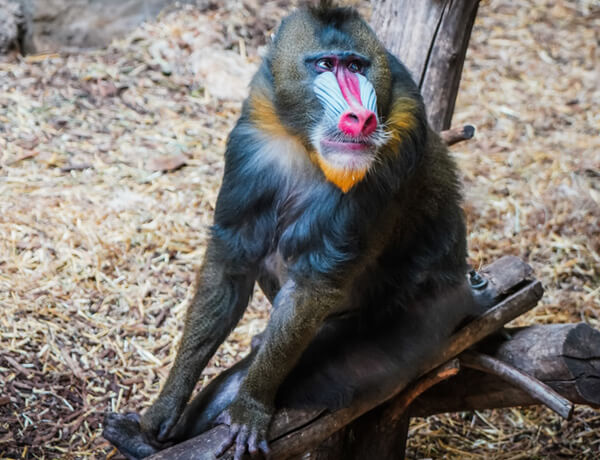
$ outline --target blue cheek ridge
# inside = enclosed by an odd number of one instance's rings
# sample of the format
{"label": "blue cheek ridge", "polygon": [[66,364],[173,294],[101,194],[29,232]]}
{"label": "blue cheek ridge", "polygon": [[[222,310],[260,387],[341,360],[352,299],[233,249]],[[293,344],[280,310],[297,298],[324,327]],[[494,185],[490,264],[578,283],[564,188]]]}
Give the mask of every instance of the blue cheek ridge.
{"label": "blue cheek ridge", "polygon": [[367,78],[360,74],[357,74],[358,80],[359,80],[361,100],[365,108],[377,114],[377,98],[375,90],[373,86]]}
{"label": "blue cheek ridge", "polygon": [[[338,83],[337,79],[333,72],[323,72],[316,77],[313,85],[315,94],[323,107],[326,113],[337,118],[350,108],[343,95]],[[359,80],[361,100],[365,108],[377,114],[377,98],[375,90],[373,86],[367,78],[361,74],[356,74]]]}
{"label": "blue cheek ridge", "polygon": [[339,116],[347,110],[349,106],[343,95],[336,78],[332,72],[323,72],[314,79],[314,92],[325,110],[325,112],[335,116]]}

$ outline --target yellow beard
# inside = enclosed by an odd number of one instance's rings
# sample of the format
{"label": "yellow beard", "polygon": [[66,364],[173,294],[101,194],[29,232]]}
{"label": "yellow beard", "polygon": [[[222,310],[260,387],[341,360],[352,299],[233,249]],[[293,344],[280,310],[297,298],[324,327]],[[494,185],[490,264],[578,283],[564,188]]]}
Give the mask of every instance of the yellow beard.
{"label": "yellow beard", "polygon": [[[417,120],[415,115],[416,105],[415,101],[409,98],[398,98],[393,105],[391,112],[388,118],[387,125],[388,131],[390,136],[385,149],[389,152],[398,153],[398,149],[404,138],[409,136],[416,124]],[[315,152],[312,152],[311,158],[320,168],[324,174],[327,180],[335,185],[345,193],[364,178],[369,168],[359,169],[347,169],[337,167],[329,163],[322,156]]]}
{"label": "yellow beard", "polygon": [[347,193],[352,187],[363,179],[367,172],[368,168],[358,169],[351,169],[337,168],[330,164],[320,155],[316,153],[315,157],[318,165],[323,172],[327,180],[337,186],[342,192]]}

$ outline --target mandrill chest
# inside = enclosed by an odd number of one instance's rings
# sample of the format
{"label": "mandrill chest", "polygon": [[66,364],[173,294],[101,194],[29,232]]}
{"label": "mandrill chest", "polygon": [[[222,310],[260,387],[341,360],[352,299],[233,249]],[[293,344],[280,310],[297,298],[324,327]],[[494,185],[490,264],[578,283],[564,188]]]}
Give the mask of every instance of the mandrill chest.
{"label": "mandrill chest", "polygon": [[351,264],[359,254],[365,223],[361,217],[354,212],[353,205],[349,196],[340,192],[336,187],[327,182],[309,180],[308,182],[302,181],[286,190],[277,205],[277,215],[275,235],[272,247],[278,258],[286,269],[305,274],[313,274],[326,275],[330,273],[339,273],[346,264]]}
{"label": "mandrill chest", "polygon": [[310,174],[287,184],[279,190],[276,199],[273,235],[270,246],[261,263],[261,271],[269,280],[270,285],[281,287],[290,276],[311,277],[318,277],[343,274],[346,270],[363,271],[378,254],[385,250],[381,243],[386,239],[380,230],[392,226],[390,207],[378,213],[374,205],[368,206],[368,198],[361,204],[360,188],[351,194],[345,194],[332,184]]}
{"label": "mandrill chest", "polygon": [[[360,216],[353,216],[349,198],[331,184],[321,180],[314,174],[306,174],[291,181],[283,181],[281,186],[277,191],[273,205],[275,210],[269,247],[262,261],[262,270],[278,280],[281,284],[294,272],[299,275],[322,275],[339,272],[340,268],[355,259],[359,251],[361,236]],[[271,175],[275,172],[272,168]]]}

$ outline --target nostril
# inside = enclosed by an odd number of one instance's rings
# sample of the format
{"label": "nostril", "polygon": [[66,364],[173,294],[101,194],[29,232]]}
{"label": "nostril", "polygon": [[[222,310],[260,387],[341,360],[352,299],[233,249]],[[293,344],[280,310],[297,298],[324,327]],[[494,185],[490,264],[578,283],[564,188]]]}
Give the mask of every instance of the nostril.
{"label": "nostril", "polygon": [[342,115],[340,122],[341,122],[348,125],[353,125],[358,124],[360,123],[360,119],[358,115],[352,112],[347,112]]}
{"label": "nostril", "polygon": [[364,123],[362,130],[362,134],[364,135],[368,135],[372,133],[376,129],[377,125],[377,121],[374,113],[370,113],[372,114],[369,114]]}
{"label": "nostril", "polygon": [[364,110],[359,111],[346,111],[340,118],[338,126],[342,132],[353,137],[364,136],[370,135],[377,128],[377,120],[375,115],[372,111]]}
{"label": "nostril", "polygon": [[359,136],[363,128],[359,115],[353,112],[349,111],[345,113],[340,117],[338,128],[344,133],[353,137]]}

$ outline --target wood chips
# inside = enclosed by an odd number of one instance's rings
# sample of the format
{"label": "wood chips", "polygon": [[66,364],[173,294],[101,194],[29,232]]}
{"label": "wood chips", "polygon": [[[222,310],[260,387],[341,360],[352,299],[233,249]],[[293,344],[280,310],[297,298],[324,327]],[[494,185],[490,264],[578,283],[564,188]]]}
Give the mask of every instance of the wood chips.
{"label": "wood chips", "polygon": [[[100,436],[104,411],[140,411],[151,403],[173,359],[185,309],[203,253],[222,172],[225,140],[239,112],[243,89],[259,61],[260,52],[289,2],[229,1],[168,13],[103,51],[9,58],[0,63],[0,458],[118,458],[118,454]],[[476,268],[505,254],[516,254],[531,263],[547,291],[539,307],[519,320],[519,324],[584,321],[600,329],[600,4],[595,0],[483,0],[467,57],[453,124],[473,123],[478,129],[474,139],[452,148],[464,174],[471,261]],[[600,411],[577,407],[573,420],[566,423],[544,408],[517,408],[412,420],[409,458],[597,458],[600,453]],[[258,291],[246,316],[205,370],[201,384],[246,353],[251,336],[264,328],[269,306]],[[222,74],[219,85],[209,77]]]}

